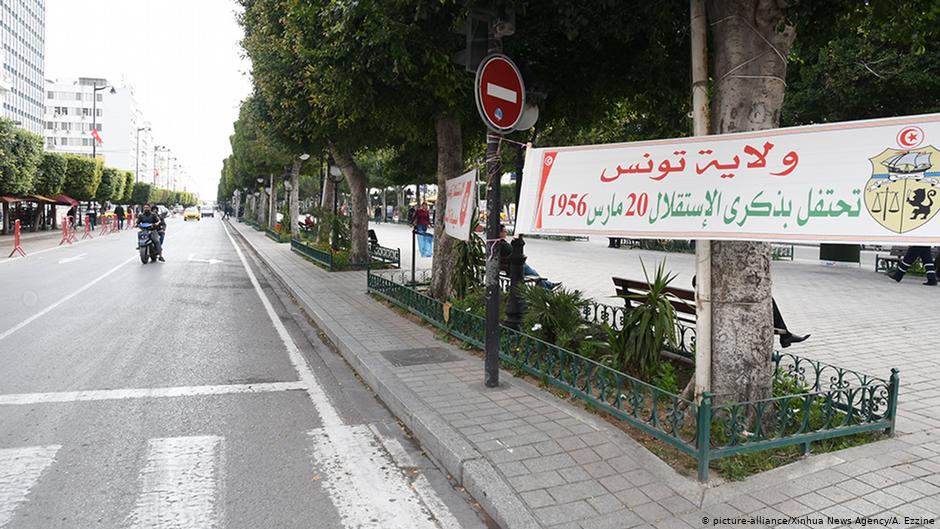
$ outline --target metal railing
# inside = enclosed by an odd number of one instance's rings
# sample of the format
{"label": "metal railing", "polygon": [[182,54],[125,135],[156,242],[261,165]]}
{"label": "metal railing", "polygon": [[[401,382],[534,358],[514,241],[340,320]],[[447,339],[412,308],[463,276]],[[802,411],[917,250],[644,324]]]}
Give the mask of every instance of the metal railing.
{"label": "metal railing", "polygon": [[337,253],[331,247],[328,251],[308,244],[298,239],[291,239],[291,249],[330,271],[342,271],[367,269],[373,266],[393,266],[400,269],[400,250],[380,246],[376,244],[369,247],[370,262],[361,264],[349,263],[345,260],[337,258]]}
{"label": "metal railing", "polygon": [[298,253],[331,271],[333,270],[333,257],[332,252],[328,252],[306,244],[296,239],[291,239],[291,250]]}
{"label": "metal railing", "polygon": [[[714,404],[712,394],[705,393],[698,404],[623,373],[601,363],[502,325],[500,331],[500,357],[506,367],[514,367],[563,390],[698,460],[698,480],[707,481],[710,462],[719,458],[761,450],[798,445],[802,451],[808,450],[812,442],[878,430],[893,433],[896,413],[899,378],[895,368],[887,380],[788,354],[774,353],[774,383],[789,383],[795,394],[752,401]],[[478,348],[485,346],[485,319],[429,297],[411,285],[408,271],[376,272],[370,270],[367,275],[368,291],[422,318],[429,323]],[[623,308],[597,304],[591,308],[593,320],[622,324]],[[430,275],[422,274],[417,280],[429,280]]]}

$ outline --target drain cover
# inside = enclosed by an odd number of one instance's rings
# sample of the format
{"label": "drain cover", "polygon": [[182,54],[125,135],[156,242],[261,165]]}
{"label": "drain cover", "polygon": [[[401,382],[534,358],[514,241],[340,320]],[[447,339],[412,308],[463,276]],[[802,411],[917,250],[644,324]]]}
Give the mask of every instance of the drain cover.
{"label": "drain cover", "polygon": [[382,351],[381,354],[393,365],[397,367],[402,367],[429,364],[443,363],[460,360],[459,358],[444,348],[417,348],[413,349],[406,349]]}

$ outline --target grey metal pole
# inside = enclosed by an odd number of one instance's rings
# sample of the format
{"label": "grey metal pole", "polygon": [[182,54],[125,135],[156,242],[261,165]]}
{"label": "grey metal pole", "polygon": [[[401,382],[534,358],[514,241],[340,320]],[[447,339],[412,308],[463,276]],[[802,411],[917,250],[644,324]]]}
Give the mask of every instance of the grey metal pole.
{"label": "grey metal pole", "polygon": [[[487,170],[487,211],[486,236],[487,258],[485,268],[485,344],[484,385],[491,388],[499,386],[499,353],[500,331],[499,311],[500,306],[499,271],[499,256],[497,243],[500,235],[500,209],[501,205],[500,186],[501,163],[499,151],[501,135],[488,131],[486,160]],[[496,35],[494,21],[489,24],[489,53],[498,53],[502,51],[501,39]]]}

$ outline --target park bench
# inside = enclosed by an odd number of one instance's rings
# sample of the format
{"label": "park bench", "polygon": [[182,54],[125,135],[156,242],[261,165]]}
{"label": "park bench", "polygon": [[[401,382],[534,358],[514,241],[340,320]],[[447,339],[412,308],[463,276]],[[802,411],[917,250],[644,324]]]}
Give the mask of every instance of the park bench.
{"label": "park bench", "polygon": [[[674,287],[666,287],[667,298],[676,311],[676,320],[677,334],[684,343],[688,334],[694,337],[696,321],[696,310],[695,291]],[[616,289],[617,295],[625,300],[625,307],[628,312],[642,303],[642,298],[649,294],[649,286],[646,282],[617,277],[611,277]],[[774,335],[786,334],[786,330],[774,328]],[[683,353],[690,352],[688,347],[679,347]]]}
{"label": "park bench", "polygon": [[794,246],[792,245],[773,244],[771,248],[771,256],[773,260],[788,260],[792,261],[794,258]]}
{"label": "park bench", "polygon": [[[907,251],[907,246],[892,246],[888,255],[876,254],[875,261],[875,272],[889,272],[898,267],[901,259]],[[938,248],[932,248],[932,259],[937,260]]]}
{"label": "park bench", "polygon": [[608,237],[609,241],[608,248],[621,248],[624,244],[629,248],[636,248],[640,247],[641,243],[640,239],[634,239],[619,237]]}

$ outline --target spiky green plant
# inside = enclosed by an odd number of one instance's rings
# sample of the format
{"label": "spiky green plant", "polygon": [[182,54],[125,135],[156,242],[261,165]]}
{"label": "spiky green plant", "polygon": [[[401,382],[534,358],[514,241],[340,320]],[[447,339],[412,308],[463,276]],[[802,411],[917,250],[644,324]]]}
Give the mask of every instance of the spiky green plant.
{"label": "spiky green plant", "polygon": [[523,319],[523,330],[547,342],[555,344],[561,347],[570,348],[571,342],[577,338],[579,331],[584,325],[581,315],[583,309],[588,302],[580,291],[561,288],[550,290],[537,285],[521,285],[519,293],[524,302],[525,312]]}
{"label": "spiky green plant", "polygon": [[485,261],[485,245],[483,239],[475,234],[479,223],[475,209],[471,216],[470,235],[468,241],[456,241],[454,268],[451,277],[451,285],[455,298],[460,299],[466,297],[473,288],[481,283]]}

